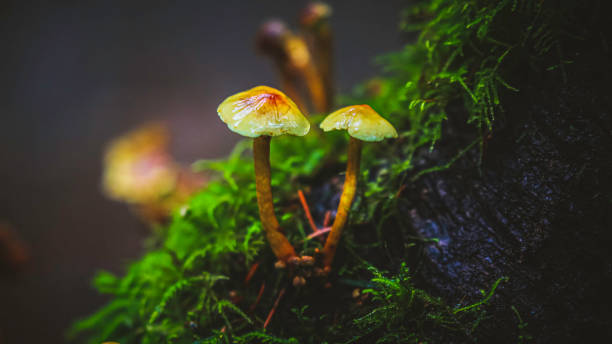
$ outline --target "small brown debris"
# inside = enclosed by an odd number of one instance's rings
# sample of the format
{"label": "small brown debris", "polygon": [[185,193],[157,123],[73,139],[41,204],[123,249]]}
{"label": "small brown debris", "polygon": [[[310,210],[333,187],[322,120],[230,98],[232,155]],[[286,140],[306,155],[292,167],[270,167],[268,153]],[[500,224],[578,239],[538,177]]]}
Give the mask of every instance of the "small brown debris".
{"label": "small brown debris", "polygon": [[313,266],[314,264],[314,258],[311,256],[302,256],[301,259],[300,265],[305,266]]}
{"label": "small brown debris", "polygon": [[274,265],[275,268],[278,269],[282,269],[286,268],[286,263],[284,261],[280,260],[278,260]]}
{"label": "small brown debris", "polygon": [[293,280],[293,286],[296,287],[300,287],[305,285],[306,283],[306,279],[302,276],[295,276]]}
{"label": "small brown debris", "polygon": [[292,256],[294,257],[289,258],[287,262],[288,264],[292,266],[296,266],[300,264],[301,260],[301,258],[296,256]]}

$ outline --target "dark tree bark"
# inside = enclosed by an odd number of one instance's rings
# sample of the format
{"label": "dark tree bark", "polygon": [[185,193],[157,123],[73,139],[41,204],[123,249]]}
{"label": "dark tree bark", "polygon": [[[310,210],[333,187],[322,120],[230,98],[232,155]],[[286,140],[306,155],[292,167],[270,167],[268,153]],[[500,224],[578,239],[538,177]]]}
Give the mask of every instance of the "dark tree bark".
{"label": "dark tree bark", "polygon": [[[521,331],[513,306],[528,325],[523,331],[541,343],[592,342],[612,337],[612,145],[611,58],[606,46],[597,37],[574,48],[573,63],[565,66],[563,71],[535,73],[524,64],[525,71],[514,79],[521,87],[520,93],[504,97],[505,113],[497,118],[493,132],[486,136],[483,149],[474,148],[447,170],[424,175],[402,193],[401,211],[419,235],[426,238],[439,238],[439,243],[424,244],[417,273],[420,286],[454,304],[473,302],[483,298],[478,289],[488,290],[500,276],[510,277],[496,292],[488,314],[491,318],[479,327],[478,336],[492,343],[515,343]],[[451,106],[443,140],[434,154],[422,156],[422,166],[434,166],[449,160],[448,152],[456,152],[461,145],[465,146],[466,118],[460,106]]]}

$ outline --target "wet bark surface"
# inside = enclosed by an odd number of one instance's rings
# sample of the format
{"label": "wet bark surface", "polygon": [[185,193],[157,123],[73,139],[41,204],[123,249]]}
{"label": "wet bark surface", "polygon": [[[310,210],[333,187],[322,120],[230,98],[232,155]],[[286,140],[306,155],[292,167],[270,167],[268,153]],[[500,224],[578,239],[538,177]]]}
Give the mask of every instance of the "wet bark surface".
{"label": "wet bark surface", "polygon": [[[612,338],[612,249],[612,105],[609,88],[611,78],[609,52],[601,51],[577,55],[573,65],[566,69],[567,82],[563,82],[560,74],[526,72],[518,77],[522,86],[520,92],[504,99],[505,113],[496,120],[494,129],[485,139],[482,151],[476,146],[447,170],[424,175],[402,192],[400,211],[419,236],[438,239],[437,243],[424,244],[416,273],[420,286],[448,301],[450,305],[471,303],[482,299],[481,289],[488,290],[499,277],[509,277],[496,292],[487,314],[491,321],[484,321],[475,335],[485,342],[512,343],[519,341],[519,335],[530,334],[535,342],[548,343],[582,342]],[[465,117],[460,106],[450,108],[443,141],[435,153],[422,156],[420,166],[435,166],[450,160],[449,153],[468,143],[465,138]],[[519,330],[519,319],[513,307],[528,326]]]}

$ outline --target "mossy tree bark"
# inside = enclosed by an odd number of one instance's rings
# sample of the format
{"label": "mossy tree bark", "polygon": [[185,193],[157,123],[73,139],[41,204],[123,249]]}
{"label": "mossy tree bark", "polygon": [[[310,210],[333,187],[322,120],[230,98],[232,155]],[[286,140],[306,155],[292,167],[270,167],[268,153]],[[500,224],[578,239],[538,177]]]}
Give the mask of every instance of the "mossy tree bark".
{"label": "mossy tree bark", "polygon": [[[494,130],[484,138],[482,150],[474,148],[448,170],[424,175],[403,191],[398,212],[414,233],[424,238],[437,238],[438,243],[423,243],[419,263],[414,266],[419,284],[427,290],[441,296],[452,304],[476,301],[482,298],[480,289],[487,290],[501,275],[510,277],[495,294],[492,310],[487,314],[494,320],[485,322],[477,329],[481,342],[514,343],[521,334],[528,333],[539,343],[589,342],[609,338],[612,319],[612,249],[612,103],[609,90],[611,82],[610,53],[604,50],[588,51],[587,46],[597,40],[584,42],[584,53],[576,56],[573,64],[565,69],[567,83],[559,73],[526,71],[515,77],[514,83],[522,86],[519,94],[505,98],[506,112],[496,120]],[[456,146],[467,145],[465,118],[462,107],[450,105],[444,139],[433,154],[423,154],[421,167],[436,166],[450,159],[443,152],[456,152]],[[409,257],[412,252],[400,244],[407,240],[386,241],[390,257]],[[528,326],[520,330],[518,317],[513,307]],[[395,223],[389,223],[389,232]]]}

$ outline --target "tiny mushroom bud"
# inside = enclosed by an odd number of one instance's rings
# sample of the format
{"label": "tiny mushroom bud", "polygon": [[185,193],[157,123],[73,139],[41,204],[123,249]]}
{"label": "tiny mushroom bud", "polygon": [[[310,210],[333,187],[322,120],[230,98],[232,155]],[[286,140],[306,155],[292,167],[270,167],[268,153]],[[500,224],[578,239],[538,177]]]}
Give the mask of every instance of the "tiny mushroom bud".
{"label": "tiny mushroom bud", "polygon": [[295,266],[299,265],[301,261],[300,257],[295,256],[288,259],[288,264],[291,266]]}
{"label": "tiny mushroom bud", "polygon": [[326,275],[328,275],[331,271],[331,267],[329,266],[325,266],[323,270],[323,274]]}
{"label": "tiny mushroom bud", "polygon": [[239,294],[236,290],[230,290],[228,294],[229,298],[230,299],[232,303],[236,304],[237,302],[238,304],[241,299],[241,298]]}
{"label": "tiny mushroom bud", "polygon": [[325,131],[346,129],[350,137],[349,141],[347,167],[343,189],[336,216],[329,235],[323,249],[323,262],[326,269],[330,269],[341,234],[343,228],[346,222],[351,205],[355,194],[359,170],[361,153],[362,141],[380,141],[386,138],[396,138],[398,135],[394,127],[368,105],[356,105],[343,108],[334,112],[326,117],[319,126]]}
{"label": "tiny mushroom bud", "polygon": [[293,286],[296,287],[300,287],[305,285],[306,283],[306,281],[304,277],[302,276],[295,276],[293,280]]}
{"label": "tiny mushroom bud", "polygon": [[286,134],[301,136],[306,135],[310,128],[310,124],[293,101],[280,91],[266,86],[258,86],[229,97],[220,104],[217,111],[222,121],[227,124],[229,129],[241,135],[254,138],[253,143],[253,149],[256,189],[260,218],[268,241],[274,253],[278,259],[286,262],[291,258],[296,256],[294,249],[280,229],[278,221],[275,215],[270,180],[270,167],[269,154],[271,137]]}

